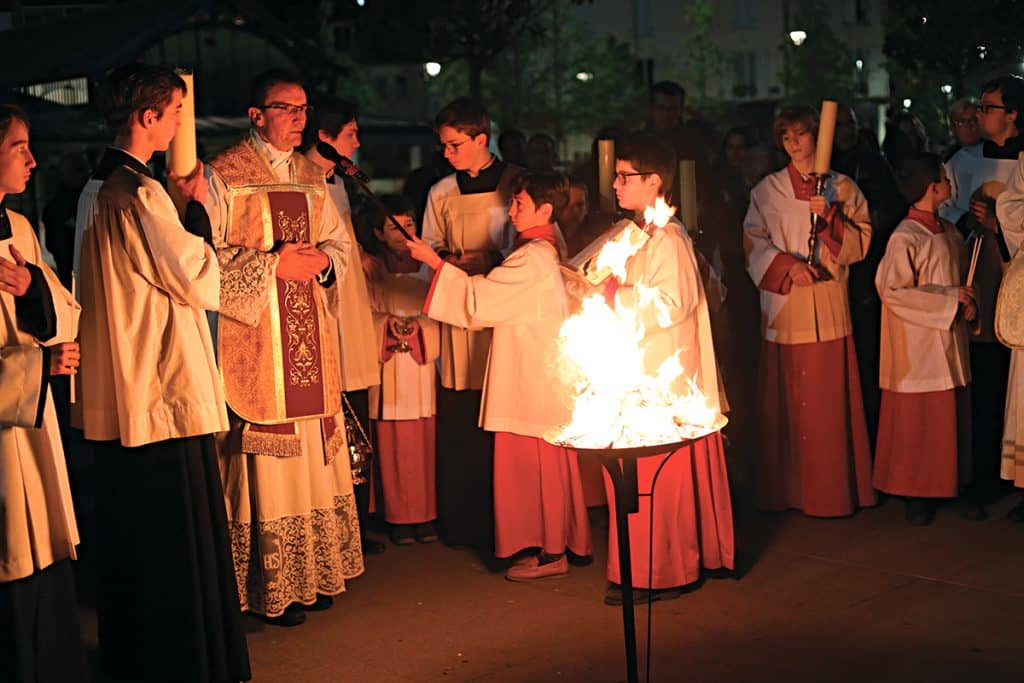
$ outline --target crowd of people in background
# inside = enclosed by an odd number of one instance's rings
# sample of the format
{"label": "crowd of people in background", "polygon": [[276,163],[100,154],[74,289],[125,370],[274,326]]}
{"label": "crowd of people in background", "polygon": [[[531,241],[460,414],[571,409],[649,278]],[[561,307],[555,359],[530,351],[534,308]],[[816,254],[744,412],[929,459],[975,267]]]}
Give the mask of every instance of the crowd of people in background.
{"label": "crowd of people in background", "polygon": [[[364,557],[397,546],[438,541],[496,557],[511,582],[563,577],[594,554],[588,508],[616,505],[610,473],[544,436],[568,420],[571,406],[552,362],[573,295],[561,267],[587,246],[630,220],[650,238],[605,294],[610,306],[626,305],[639,286],[652,287],[668,311],[667,321],[643,339],[653,365],[677,356],[711,403],[729,414],[728,427],[638,464],[641,491],[659,482],[659,508],[644,500],[630,520],[633,589],[649,601],[679,598],[713,571],[734,569],[733,500],[741,492],[762,510],[842,518],[889,495],[902,499],[909,524],[929,525],[943,500],[955,500],[964,518],[983,522],[993,501],[1024,485],[1024,360],[996,334],[996,303],[1001,281],[1024,236],[1023,79],[1000,76],[948,109],[953,146],[939,151],[910,112],[893,114],[881,146],[847,102],[839,105],[829,176],[820,187],[813,173],[820,120],[812,102],[781,108],[765,132],[687,116],[685,89],[668,80],[651,86],[647,121],[639,131],[613,125],[597,132],[590,157],[568,167],[553,136],[505,128],[496,138],[483,103],[458,97],[436,115],[437,154],[406,178],[402,192],[375,197],[358,182],[359,116],[355,103],[332,99],[311,101],[297,76],[275,70],[257,78],[248,101],[249,132],[183,176],[158,177],[152,162],[176,134],[185,81],[166,68],[132,64],[111,73],[103,109],[114,139],[81,187],[82,164],[67,161],[61,190],[42,215],[52,271],[26,218],[0,209],[0,301],[4,310],[0,413],[0,500],[5,508],[0,546],[0,679],[18,681],[86,681],[71,563],[79,543],[67,464],[88,448],[96,469],[94,548],[101,666],[108,676],[128,680],[249,680],[242,611],[281,627],[300,626],[309,611],[326,610],[364,570]],[[28,117],[15,106],[0,107],[0,199],[23,192],[35,167]],[[661,199],[678,208],[678,161],[695,161],[698,220],[649,225],[642,211]],[[600,140],[615,141],[614,207],[602,204],[597,155]],[[606,603],[623,601],[615,524],[610,524]],[[1008,515],[1024,523],[1024,497]]]}

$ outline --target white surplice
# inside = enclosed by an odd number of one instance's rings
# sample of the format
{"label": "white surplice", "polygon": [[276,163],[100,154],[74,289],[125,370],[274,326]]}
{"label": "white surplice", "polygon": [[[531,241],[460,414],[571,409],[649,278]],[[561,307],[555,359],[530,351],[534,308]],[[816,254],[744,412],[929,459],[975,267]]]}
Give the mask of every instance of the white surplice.
{"label": "white surplice", "polygon": [[557,340],[560,327],[567,313],[567,302],[555,246],[542,240],[532,240],[511,253],[502,263],[487,275],[470,276],[458,268],[445,264],[438,270],[425,310],[431,318],[462,328],[494,328],[481,405],[480,426],[487,430],[542,438],[546,432],[567,422],[571,414],[568,393],[560,388],[556,370],[558,355]]}
{"label": "white surplice", "polygon": [[[447,251],[458,254],[473,250],[506,252],[512,243],[513,232],[508,216],[509,202],[498,190],[472,194],[462,194],[458,186],[457,175],[453,173],[441,179],[430,190],[423,218],[422,237],[435,251]],[[442,328],[440,366],[442,386],[449,389],[482,389],[491,339],[491,329],[467,329],[444,324]]]}
{"label": "white surplice", "polygon": [[338,316],[340,337],[342,388],[346,391],[357,391],[379,384],[378,357],[374,345],[375,337],[373,330],[374,321],[368,291],[367,281],[359,262],[359,250],[352,221],[350,203],[345,186],[340,177],[334,177],[334,183],[327,183],[327,194],[336,207],[343,227],[353,248],[351,264],[339,280],[337,287]]}
{"label": "white surplice", "polygon": [[91,179],[84,188],[78,203],[76,238],[76,271],[83,310],[80,339],[84,361],[77,380],[85,439],[100,441],[119,439],[126,448],[170,439],[215,433],[228,429],[223,391],[205,311],[217,310],[220,303],[220,274],[216,252],[203,239],[186,231],[167,192],[155,179],[137,169],[123,164],[106,179]]}
{"label": "white surplice", "polygon": [[[1001,477],[1011,481],[1018,487],[1024,488],[1024,350],[1012,350],[1002,445],[1002,454]],[[1017,254],[1024,240],[1024,156],[1017,161],[1007,180],[1006,188],[997,198],[996,213],[1011,255]]]}
{"label": "white surplice", "polygon": [[940,220],[942,232],[934,234],[916,220],[907,217],[897,227],[890,239],[876,276],[876,285],[882,301],[880,372],[879,384],[882,389],[904,393],[937,392],[965,386],[971,381],[967,334],[964,324],[958,320],[958,287],[962,281],[960,260],[964,242],[954,226],[948,221]]}
{"label": "white surplice", "polygon": [[41,257],[39,243],[27,219],[12,211],[7,211],[12,226],[12,238],[0,240],[0,255],[10,260],[9,248],[12,244],[29,263],[35,264],[43,273],[55,316],[56,330],[52,337],[41,342],[19,328],[14,295],[0,291],[0,308],[4,314],[0,330],[0,487],[0,583],[24,578],[64,558],[75,558],[79,538],[73,509],[65,459],[53,398],[48,385],[49,367],[45,364],[43,347],[73,341],[76,336],[80,308]]}

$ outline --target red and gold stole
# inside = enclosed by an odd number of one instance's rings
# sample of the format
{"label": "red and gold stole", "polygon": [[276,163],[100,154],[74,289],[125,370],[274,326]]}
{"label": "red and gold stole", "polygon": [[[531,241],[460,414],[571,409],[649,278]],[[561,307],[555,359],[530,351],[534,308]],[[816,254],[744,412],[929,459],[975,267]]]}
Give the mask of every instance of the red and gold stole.
{"label": "red and gold stole", "polygon": [[[324,418],[324,440],[329,454],[336,452],[339,440],[344,445],[344,432],[333,423],[341,408],[337,318],[328,311],[322,286],[315,281],[301,282],[276,279],[268,294],[270,300],[255,328],[221,315],[218,327],[218,352],[227,403],[237,415],[248,423],[243,434],[243,451],[278,455],[298,455],[300,448],[295,419]],[[294,182],[281,183],[251,141],[246,140],[222,153],[210,163],[228,186],[226,241],[229,247],[241,247],[267,252],[286,242],[319,242],[318,229],[326,195],[323,172],[298,153],[293,154]]]}

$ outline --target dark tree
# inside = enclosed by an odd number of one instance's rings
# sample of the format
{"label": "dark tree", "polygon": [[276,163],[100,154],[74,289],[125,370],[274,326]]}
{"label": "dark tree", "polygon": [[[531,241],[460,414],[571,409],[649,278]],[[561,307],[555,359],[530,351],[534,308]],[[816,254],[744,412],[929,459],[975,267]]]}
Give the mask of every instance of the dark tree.
{"label": "dark tree", "polygon": [[428,21],[430,32],[429,48],[436,58],[465,62],[468,68],[468,86],[470,96],[480,100],[482,94],[482,76],[484,69],[523,35],[544,36],[550,27],[545,15],[550,11],[552,0],[438,0],[429,4],[431,16]]}

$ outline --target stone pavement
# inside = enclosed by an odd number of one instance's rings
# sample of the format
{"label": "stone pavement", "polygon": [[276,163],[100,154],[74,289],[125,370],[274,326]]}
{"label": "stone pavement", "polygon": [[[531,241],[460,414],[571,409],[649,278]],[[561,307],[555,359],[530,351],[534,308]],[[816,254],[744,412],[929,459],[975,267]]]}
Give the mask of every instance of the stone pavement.
{"label": "stone pavement", "polygon": [[[809,519],[796,513],[769,515],[740,510],[736,540],[744,566],[741,578],[714,578],[681,599],[654,604],[652,682],[827,681],[1024,682],[1024,528],[1003,518],[1017,494],[993,506],[990,520],[976,524],[959,519],[952,507],[941,508],[932,527],[911,527],[902,519],[902,504],[893,500],[844,520]],[[255,683],[422,682],[615,682],[625,680],[620,609],[603,605],[606,529],[595,527],[596,561],[589,566],[573,567],[569,577],[526,585],[507,582],[467,550],[454,550],[438,544],[390,547],[383,555],[368,557],[366,575],[353,581],[328,612],[310,613],[305,625],[285,630],[250,620],[249,642]],[[637,608],[642,667],[647,611]]]}

